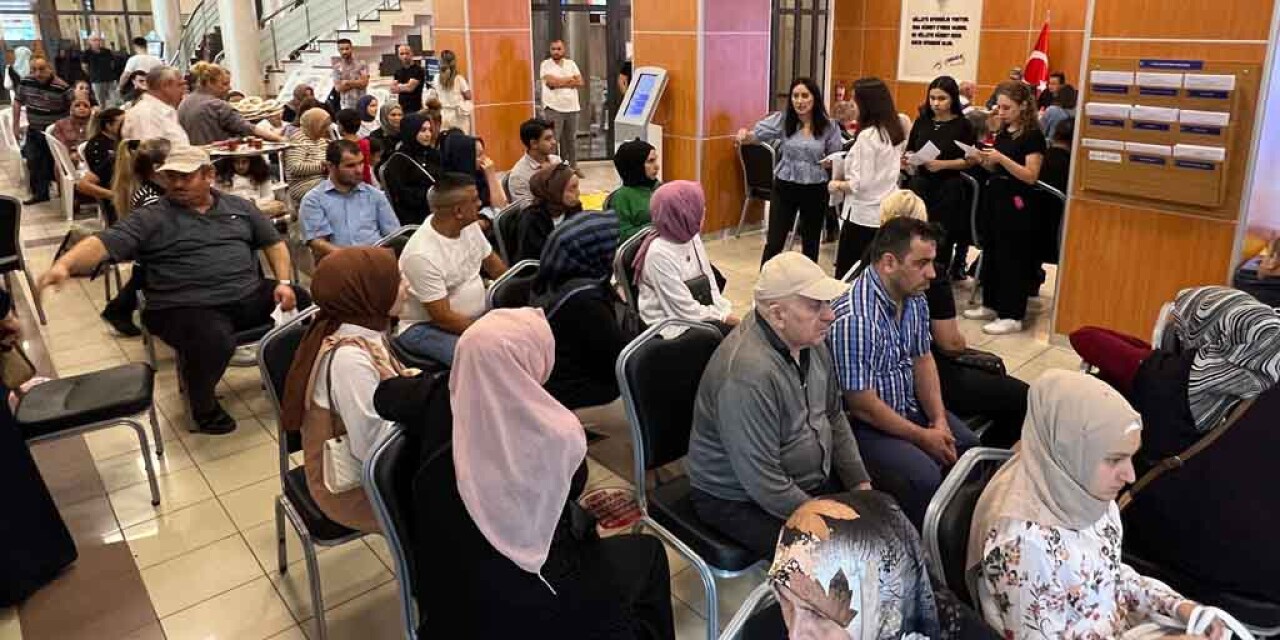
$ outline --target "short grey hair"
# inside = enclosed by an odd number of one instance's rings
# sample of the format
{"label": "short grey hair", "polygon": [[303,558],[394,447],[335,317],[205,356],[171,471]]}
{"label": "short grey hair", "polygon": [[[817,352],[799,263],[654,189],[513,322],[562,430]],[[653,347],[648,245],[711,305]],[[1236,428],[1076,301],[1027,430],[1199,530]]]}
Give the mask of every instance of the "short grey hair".
{"label": "short grey hair", "polygon": [[153,68],[146,76],[147,86],[151,89],[155,89],[170,79],[177,79],[180,83],[183,79],[182,73],[177,69],[170,66],[163,65]]}

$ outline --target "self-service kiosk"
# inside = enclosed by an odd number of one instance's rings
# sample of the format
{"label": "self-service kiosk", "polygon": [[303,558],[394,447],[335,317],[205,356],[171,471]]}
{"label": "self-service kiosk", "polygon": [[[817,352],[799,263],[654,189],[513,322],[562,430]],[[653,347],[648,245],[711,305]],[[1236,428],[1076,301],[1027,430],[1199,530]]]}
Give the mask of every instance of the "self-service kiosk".
{"label": "self-service kiosk", "polygon": [[633,69],[631,81],[614,121],[615,145],[619,146],[623,143],[637,138],[646,141],[656,149],[660,162],[663,155],[662,144],[662,128],[651,123],[654,111],[661,98],[667,82],[667,70],[658,67],[644,66]]}

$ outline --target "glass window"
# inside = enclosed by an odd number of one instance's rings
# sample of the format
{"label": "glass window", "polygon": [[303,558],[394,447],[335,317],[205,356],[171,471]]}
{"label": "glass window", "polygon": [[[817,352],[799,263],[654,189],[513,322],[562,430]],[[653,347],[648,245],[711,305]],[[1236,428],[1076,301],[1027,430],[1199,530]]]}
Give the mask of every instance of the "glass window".
{"label": "glass window", "polygon": [[60,12],[78,12],[83,11],[83,3],[79,0],[55,0],[55,11]]}
{"label": "glass window", "polygon": [[127,28],[127,21],[125,15],[98,15],[91,18],[94,30],[103,36],[105,46],[115,50],[128,49],[124,46],[129,39]]}
{"label": "glass window", "polygon": [[123,0],[84,0],[87,9],[90,13],[98,11],[125,11]]}
{"label": "glass window", "polygon": [[790,13],[778,15],[778,28],[775,36],[777,43],[774,49],[776,56],[774,62],[775,72],[773,85],[777,108],[782,108],[785,104],[787,97],[786,93],[793,78],[793,71],[795,59],[794,52],[795,14]]}
{"label": "glass window", "polygon": [[829,27],[829,0],[773,0],[774,18],[772,37],[774,56],[772,60],[772,91],[776,108],[784,107],[788,86],[794,77],[809,76],[820,86],[825,86],[827,31]]}
{"label": "glass window", "polygon": [[145,37],[154,30],[154,21],[151,15],[131,15],[129,18],[129,28],[130,38]]}
{"label": "glass window", "polygon": [[152,9],[152,4],[151,0],[127,0],[127,7],[130,12],[150,12]]}

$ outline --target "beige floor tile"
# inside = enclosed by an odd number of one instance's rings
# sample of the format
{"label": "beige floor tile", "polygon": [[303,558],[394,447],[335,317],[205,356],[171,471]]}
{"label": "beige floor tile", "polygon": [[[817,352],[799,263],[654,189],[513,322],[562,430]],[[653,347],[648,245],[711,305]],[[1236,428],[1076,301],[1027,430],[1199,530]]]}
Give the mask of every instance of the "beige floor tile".
{"label": "beige floor tile", "polygon": [[263,577],[243,585],[170,616],[160,619],[168,640],[263,640],[295,627],[295,621],[278,595],[270,581]]}
{"label": "beige floor tile", "polygon": [[[95,460],[109,460],[126,453],[135,453],[139,451],[141,446],[135,430],[128,426],[122,425],[87,433],[84,437],[91,454]],[[154,435],[149,419],[142,417],[139,421],[144,426],[150,447],[154,453],[155,443],[151,441]],[[162,419],[160,427],[161,433],[167,444],[172,443],[175,439],[175,435],[168,429]]]}
{"label": "beige floor tile", "polygon": [[256,482],[246,487],[220,495],[218,498],[237,527],[243,531],[274,519],[275,499],[282,493],[278,475]]}
{"label": "beige floor tile", "polygon": [[55,367],[60,371],[65,368],[103,361],[115,358],[121,358],[125,356],[113,339],[99,344],[51,350],[50,357]]}
{"label": "beige floor tile", "polygon": [[241,536],[234,535],[159,565],[141,570],[141,575],[158,616],[162,619],[265,575]]}
{"label": "beige floor tile", "polygon": [[[717,580],[717,600],[721,627],[726,625],[752,590],[765,580],[764,569],[758,567],[737,578]],[[673,576],[671,586],[673,596],[688,604],[700,616],[705,616],[705,591],[700,578],[692,567]]]}
{"label": "beige floor tile", "polygon": [[221,495],[271,477],[278,476],[279,462],[278,446],[268,440],[265,444],[209,462],[198,464],[215,493]]}
{"label": "beige floor tile", "polygon": [[307,638],[300,627],[294,626],[285,631],[270,638],[267,640],[307,640]]}
{"label": "beige floor tile", "polygon": [[0,608],[0,640],[23,640],[21,624],[15,607]]}
{"label": "beige floor tile", "polygon": [[[268,575],[279,573],[278,568],[277,548],[275,523],[271,519],[241,532],[259,563]],[[300,540],[292,526],[287,521],[285,525],[286,541],[286,558],[288,562],[293,563],[303,558]],[[323,553],[327,549],[319,548],[319,552]]]}
{"label": "beige floor tile", "polygon": [[[328,550],[317,557],[320,568],[321,585],[326,611],[392,580],[394,576],[366,545],[357,540]],[[298,556],[285,575],[272,570],[268,575],[297,619],[306,619],[313,616],[308,572],[302,557]]]}
{"label": "beige floor tile", "polygon": [[237,530],[218,501],[212,498],[205,501],[125,529],[124,534],[139,568],[144,569],[167,561],[235,534]]}
{"label": "beige floor tile", "polygon": [[[335,607],[329,608],[326,615],[327,619],[328,638],[332,640],[367,640],[373,638],[387,638],[402,637],[403,627],[399,612],[399,598],[397,586],[394,582],[388,582],[373,590]],[[309,619],[301,625],[312,640],[318,638],[313,619]]]}
{"label": "beige floor tile", "polygon": [[395,574],[395,561],[391,554],[387,541],[382,535],[367,535],[362,539],[389,571]]}
{"label": "beige floor tile", "polygon": [[705,618],[686,604],[673,596],[672,605],[676,640],[704,640],[707,636],[707,632]]}
{"label": "beige floor tile", "polygon": [[198,469],[193,467],[172,473],[157,480],[162,500],[160,506],[152,506],[149,485],[145,483],[137,484],[109,493],[108,497],[121,527],[129,527],[157,517],[161,514],[178,510],[213,497],[213,493]]}
{"label": "beige floor tile", "polygon": [[129,363],[123,355],[93,362],[62,367],[57,367],[58,376],[62,378],[70,377],[88,373],[96,372],[115,367]]}
{"label": "beige floor tile", "polygon": [[1015,370],[1039,356],[1051,347],[1046,343],[1035,339],[1025,334],[997,336],[985,344],[981,348],[1001,356],[1004,360],[1007,370]]}
{"label": "beige floor tile", "polygon": [[[107,491],[112,491],[147,481],[144,460],[136,448],[132,451],[110,458],[94,460],[96,467]],[[152,452],[152,462],[157,476],[163,476],[194,466],[194,462],[188,454],[182,443],[176,440],[166,440],[164,456],[156,457]]]}
{"label": "beige floor tile", "polygon": [[238,453],[273,442],[259,422],[253,419],[237,420],[237,429],[229,434],[215,435],[183,431],[179,434],[192,458],[201,465]]}

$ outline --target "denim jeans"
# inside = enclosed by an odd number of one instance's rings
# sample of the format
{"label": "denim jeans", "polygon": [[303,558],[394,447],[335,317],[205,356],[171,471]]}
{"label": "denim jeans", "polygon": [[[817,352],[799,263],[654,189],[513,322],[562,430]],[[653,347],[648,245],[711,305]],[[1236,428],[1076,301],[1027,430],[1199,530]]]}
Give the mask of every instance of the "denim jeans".
{"label": "denim jeans", "polygon": [[412,354],[429,358],[449,366],[453,363],[454,353],[460,336],[445,331],[427,322],[423,322],[411,326],[403,331],[396,339],[397,344]]}

